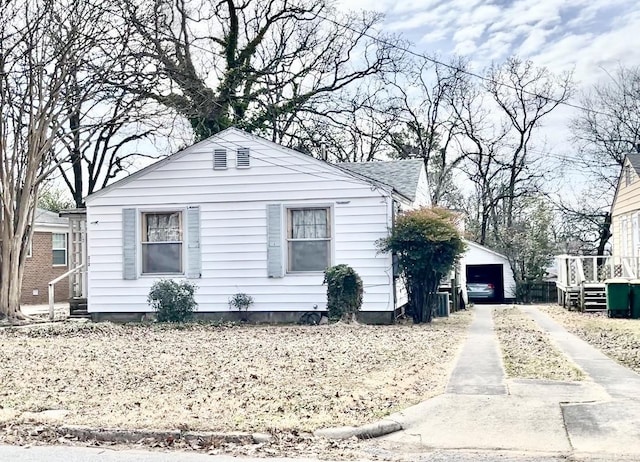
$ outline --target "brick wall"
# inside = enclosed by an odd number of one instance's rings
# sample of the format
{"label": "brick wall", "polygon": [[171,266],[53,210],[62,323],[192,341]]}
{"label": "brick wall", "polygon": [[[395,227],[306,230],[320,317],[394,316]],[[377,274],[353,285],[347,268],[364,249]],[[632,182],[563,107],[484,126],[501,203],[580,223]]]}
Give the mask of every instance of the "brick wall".
{"label": "brick wall", "polygon": [[[33,304],[48,304],[48,283],[57,277],[68,271],[68,266],[53,266],[52,261],[52,234],[49,232],[34,232],[32,240],[32,256],[26,258],[22,288],[22,294],[21,303],[26,305]],[[55,285],[55,302],[64,302],[68,300],[69,296],[69,285],[68,278],[64,278]],[[33,295],[35,289],[38,291],[38,295]]]}

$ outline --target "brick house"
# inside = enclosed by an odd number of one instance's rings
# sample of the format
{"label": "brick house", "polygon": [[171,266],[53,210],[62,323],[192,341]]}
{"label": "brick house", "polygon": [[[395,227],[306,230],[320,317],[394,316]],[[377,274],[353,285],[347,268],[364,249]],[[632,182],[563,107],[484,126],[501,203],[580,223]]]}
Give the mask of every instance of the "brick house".
{"label": "brick house", "polygon": [[[57,213],[52,212],[42,209],[37,209],[35,219],[33,236],[30,245],[29,252],[25,261],[24,278],[23,277],[21,304],[27,305],[48,303],[48,282],[68,271],[68,219],[59,217]],[[55,302],[61,302],[69,299],[69,284],[66,278],[55,285]]]}

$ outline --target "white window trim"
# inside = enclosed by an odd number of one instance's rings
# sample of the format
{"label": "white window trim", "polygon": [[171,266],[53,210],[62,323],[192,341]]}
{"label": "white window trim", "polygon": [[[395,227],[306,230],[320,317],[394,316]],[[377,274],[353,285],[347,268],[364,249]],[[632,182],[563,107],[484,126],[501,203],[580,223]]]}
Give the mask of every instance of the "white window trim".
{"label": "white window trim", "polygon": [[289,243],[292,239],[289,238],[289,218],[291,210],[306,209],[328,209],[329,228],[332,236],[328,239],[329,243],[329,260],[328,267],[333,266],[335,261],[335,216],[333,204],[317,204],[288,204],[284,206],[283,221],[282,229],[285,231],[282,233],[283,239],[283,253],[285,269],[285,274],[289,276],[308,275],[315,275],[322,274],[324,270],[312,271],[291,271],[289,268]]}
{"label": "white window trim", "polygon": [[627,255],[628,251],[628,220],[626,216],[621,218],[621,237],[622,257],[625,258],[630,255]]}
{"label": "white window trim", "polygon": [[[52,251],[51,255],[53,260],[53,251],[56,250],[63,250],[65,251],[65,263],[63,264],[52,264],[53,267],[66,267],[68,264],[68,233],[54,232],[56,233],[51,233]],[[65,245],[64,249],[63,248],[59,248],[53,247],[53,237],[55,234],[64,235],[65,237]]]}
{"label": "white window trim", "polygon": [[638,235],[639,229],[638,214],[634,213],[632,216],[631,223],[631,254],[630,256],[635,258],[638,254],[637,247],[638,249]]}
{"label": "white window trim", "polygon": [[33,234],[32,237],[29,239],[27,253],[26,258],[32,258],[33,254]]}
{"label": "white window trim", "polygon": [[[186,207],[173,207],[171,208],[150,208],[138,209],[138,223],[136,233],[137,262],[139,270],[138,274],[140,278],[156,278],[164,276],[186,276],[187,255],[187,250],[188,246],[187,237],[185,226],[186,214]],[[182,251],[181,249],[182,265],[182,271],[170,273],[143,273],[143,259],[142,255],[143,243],[142,238],[143,234],[142,232],[144,224],[144,215],[148,213],[174,213],[178,211],[181,215]],[[167,241],[168,244],[174,241]]]}

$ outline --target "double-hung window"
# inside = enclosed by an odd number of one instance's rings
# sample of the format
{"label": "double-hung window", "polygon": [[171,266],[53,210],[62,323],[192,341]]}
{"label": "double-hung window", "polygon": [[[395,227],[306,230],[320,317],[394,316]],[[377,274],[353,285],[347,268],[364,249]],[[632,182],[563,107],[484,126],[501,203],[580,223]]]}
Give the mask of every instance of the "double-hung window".
{"label": "double-hung window", "polygon": [[183,273],[183,227],[182,212],[178,211],[168,212],[143,212],[142,217],[142,274],[160,274]]}
{"label": "double-hung window", "polygon": [[67,233],[52,233],[52,262],[53,266],[67,266]]}
{"label": "double-hung window", "polygon": [[298,272],[323,271],[330,266],[331,256],[331,224],[329,208],[289,208],[288,213],[288,272]]}

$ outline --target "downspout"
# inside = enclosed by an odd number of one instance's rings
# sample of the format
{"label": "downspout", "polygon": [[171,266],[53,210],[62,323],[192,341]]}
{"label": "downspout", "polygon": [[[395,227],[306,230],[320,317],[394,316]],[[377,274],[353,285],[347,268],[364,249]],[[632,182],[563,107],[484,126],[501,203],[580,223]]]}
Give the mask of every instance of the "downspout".
{"label": "downspout", "polygon": [[[392,275],[392,281],[393,303],[393,308],[394,316],[396,319],[399,317],[396,313],[397,308],[397,288],[396,284],[397,276],[396,272],[397,264],[396,265],[397,259],[396,255],[392,252],[392,269],[391,267]],[[393,227],[394,229],[396,218],[396,202],[392,195],[390,195],[391,205],[391,227],[393,231]]]}

